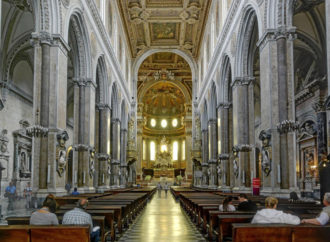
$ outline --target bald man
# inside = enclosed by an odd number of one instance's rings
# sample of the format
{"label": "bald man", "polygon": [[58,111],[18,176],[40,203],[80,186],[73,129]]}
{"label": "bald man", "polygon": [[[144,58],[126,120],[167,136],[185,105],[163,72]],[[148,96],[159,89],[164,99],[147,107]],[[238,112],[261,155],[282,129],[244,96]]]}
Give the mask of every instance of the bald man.
{"label": "bald man", "polygon": [[62,224],[79,225],[90,225],[90,229],[91,239],[92,242],[98,242],[99,240],[100,232],[99,230],[95,231],[93,231],[93,224],[91,215],[86,212],[86,209],[88,205],[88,200],[86,199],[80,199],[77,204],[77,207],[65,213],[63,217]]}

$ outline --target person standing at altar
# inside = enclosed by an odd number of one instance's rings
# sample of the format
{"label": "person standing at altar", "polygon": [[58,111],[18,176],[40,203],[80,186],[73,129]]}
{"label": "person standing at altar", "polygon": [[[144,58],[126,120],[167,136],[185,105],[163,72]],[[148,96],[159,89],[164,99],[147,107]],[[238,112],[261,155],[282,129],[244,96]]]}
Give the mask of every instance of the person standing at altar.
{"label": "person standing at altar", "polygon": [[159,181],[157,185],[158,197],[160,198],[161,197],[161,193],[162,187]]}

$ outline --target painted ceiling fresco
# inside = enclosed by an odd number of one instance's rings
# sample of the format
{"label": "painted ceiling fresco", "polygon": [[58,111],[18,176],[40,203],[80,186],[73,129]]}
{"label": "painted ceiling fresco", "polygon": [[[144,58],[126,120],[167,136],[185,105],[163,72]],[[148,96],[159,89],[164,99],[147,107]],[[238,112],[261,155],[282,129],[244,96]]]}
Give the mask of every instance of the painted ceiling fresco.
{"label": "painted ceiling fresco", "polygon": [[130,46],[133,57],[140,55],[149,49],[154,48],[173,48],[182,50],[194,57],[197,57],[205,24],[211,1],[209,0],[117,0],[120,11],[125,24],[125,28],[129,37]]}

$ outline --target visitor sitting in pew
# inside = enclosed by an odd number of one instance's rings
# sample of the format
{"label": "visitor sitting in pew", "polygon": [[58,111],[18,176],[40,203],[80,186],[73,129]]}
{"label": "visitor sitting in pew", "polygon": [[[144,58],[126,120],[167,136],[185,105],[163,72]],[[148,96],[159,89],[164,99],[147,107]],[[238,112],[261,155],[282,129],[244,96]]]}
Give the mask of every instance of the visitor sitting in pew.
{"label": "visitor sitting in pew", "polygon": [[255,203],[248,199],[246,194],[240,194],[238,197],[238,199],[240,203],[238,205],[237,210],[240,211],[257,211],[257,205]]}
{"label": "visitor sitting in pew", "polygon": [[230,196],[226,197],[223,201],[223,203],[219,206],[219,210],[222,212],[231,212],[236,210],[234,206],[232,204],[232,200],[233,200],[232,196]]}
{"label": "visitor sitting in pew", "polygon": [[85,211],[88,205],[88,200],[86,199],[80,199],[77,204],[77,207],[65,213],[63,217],[62,224],[75,225],[90,225],[90,229],[91,241],[93,242],[97,242],[99,241],[100,233],[99,227],[95,227],[93,230],[93,223],[91,215],[89,214]]}
{"label": "visitor sitting in pew", "polygon": [[30,224],[33,225],[59,225],[57,217],[54,213],[56,211],[56,207],[57,205],[53,195],[48,195],[45,199],[43,203],[43,205],[41,209],[36,211],[33,213],[32,214],[30,218]]}
{"label": "visitor sitting in pew", "polygon": [[330,194],[329,192],[324,194],[323,204],[326,206],[322,209],[322,211],[318,217],[313,219],[304,219],[303,218],[302,223],[318,225],[324,225],[328,223],[329,222],[330,214]]}
{"label": "visitor sitting in pew", "polygon": [[282,211],[276,210],[278,202],[277,198],[271,197],[267,197],[265,201],[265,206],[266,208],[261,210],[257,212],[253,218],[251,223],[258,224],[280,223],[291,224],[296,225],[300,224],[300,218],[296,216],[289,214],[285,213]]}
{"label": "visitor sitting in pew", "polygon": [[76,187],[75,186],[73,193],[72,191],[72,195],[79,195],[81,193],[78,192]]}

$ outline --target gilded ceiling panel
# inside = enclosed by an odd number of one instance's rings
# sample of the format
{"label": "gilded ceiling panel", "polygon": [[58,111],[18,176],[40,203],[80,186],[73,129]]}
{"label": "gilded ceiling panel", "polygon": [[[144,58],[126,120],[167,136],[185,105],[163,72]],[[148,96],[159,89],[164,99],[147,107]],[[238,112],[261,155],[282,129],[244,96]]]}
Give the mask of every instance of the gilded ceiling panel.
{"label": "gilded ceiling panel", "polygon": [[126,33],[129,36],[130,46],[133,57],[140,55],[149,49],[156,48],[168,48],[179,49],[189,54],[194,57],[198,56],[201,40],[206,22],[211,0],[117,0],[120,11],[125,24]]}

